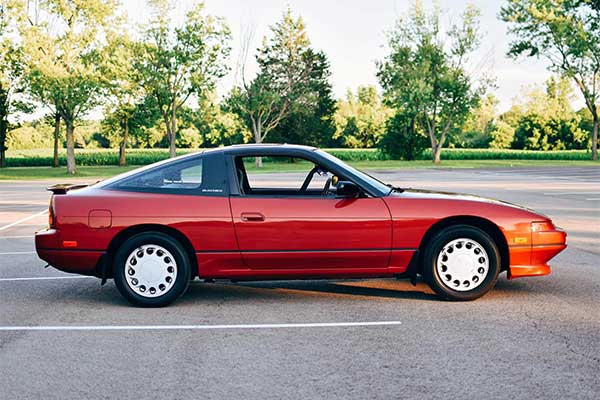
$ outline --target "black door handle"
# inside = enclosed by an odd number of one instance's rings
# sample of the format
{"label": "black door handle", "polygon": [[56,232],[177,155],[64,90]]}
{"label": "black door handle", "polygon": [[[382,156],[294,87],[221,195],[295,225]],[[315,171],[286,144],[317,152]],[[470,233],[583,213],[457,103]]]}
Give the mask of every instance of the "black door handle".
{"label": "black door handle", "polygon": [[265,216],[260,213],[250,212],[246,212],[241,214],[241,220],[247,222],[261,222],[265,220]]}

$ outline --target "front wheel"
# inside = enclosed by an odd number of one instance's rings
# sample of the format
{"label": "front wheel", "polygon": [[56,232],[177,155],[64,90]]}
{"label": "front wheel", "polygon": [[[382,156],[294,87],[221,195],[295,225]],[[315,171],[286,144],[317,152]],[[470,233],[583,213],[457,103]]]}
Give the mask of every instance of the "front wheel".
{"label": "front wheel", "polygon": [[134,236],[129,239],[120,247],[115,256],[114,270],[114,281],[120,293],[132,304],[145,307],[159,307],[168,305],[182,295],[188,288],[190,277],[190,264],[187,254],[177,240],[160,232],[146,232]]}
{"label": "front wheel", "polygon": [[423,260],[422,271],[425,280],[434,291],[443,298],[451,300],[473,300],[484,295],[495,285],[500,269],[500,257],[498,249],[492,238],[482,230],[468,225],[456,225],[444,229],[435,235],[425,249]]}

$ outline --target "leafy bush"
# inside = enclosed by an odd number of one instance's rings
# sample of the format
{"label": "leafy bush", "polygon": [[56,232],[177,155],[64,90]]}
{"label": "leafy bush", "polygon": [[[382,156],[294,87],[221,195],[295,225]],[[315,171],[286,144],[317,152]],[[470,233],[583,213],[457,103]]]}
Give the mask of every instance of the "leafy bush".
{"label": "leafy bush", "polygon": [[10,130],[7,134],[6,144],[9,149],[33,149],[41,147],[51,147],[53,144],[53,136],[50,127],[39,124],[41,126],[35,127],[27,125]]}
{"label": "leafy bush", "polygon": [[403,114],[397,113],[386,122],[385,129],[385,133],[379,144],[382,153],[390,158],[394,159],[413,160],[421,155],[426,146],[428,141],[427,137],[415,128],[414,120],[409,116]]}
{"label": "leafy bush", "polygon": [[202,139],[199,132],[197,128],[192,126],[187,128],[182,129],[177,133],[177,137],[176,142],[178,148],[190,148],[195,149],[199,147],[202,143]]}
{"label": "leafy bush", "polygon": [[490,132],[491,137],[491,141],[488,146],[493,149],[509,149],[514,139],[515,133],[515,128],[510,125],[503,120],[499,120],[495,125],[493,130]]}
{"label": "leafy bush", "polygon": [[512,147],[516,149],[539,150],[585,149],[588,145],[588,135],[579,128],[579,117],[575,115],[569,116],[559,116],[548,118],[535,114],[528,114],[522,117],[516,130]]}

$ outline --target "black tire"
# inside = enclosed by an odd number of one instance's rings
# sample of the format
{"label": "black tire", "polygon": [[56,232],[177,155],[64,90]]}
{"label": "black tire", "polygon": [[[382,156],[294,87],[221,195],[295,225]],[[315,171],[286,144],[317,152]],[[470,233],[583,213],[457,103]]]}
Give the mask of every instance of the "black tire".
{"label": "black tire", "polygon": [[[177,299],[185,293],[189,285],[191,273],[191,269],[189,257],[180,243],[170,236],[160,232],[144,232],[131,237],[121,245],[115,255],[113,268],[113,272],[115,284],[121,295],[133,305],[145,307],[162,307],[168,305]],[[135,292],[130,286],[127,280],[125,264],[130,256],[135,250],[148,245],[160,246],[167,251],[173,256],[176,269],[176,277],[167,292],[156,297],[145,297]]]}
{"label": "black tire", "polygon": [[[468,225],[456,225],[445,228],[436,234],[435,234],[427,244],[423,254],[422,265],[422,273],[425,280],[432,289],[441,297],[448,300],[465,301],[477,299],[485,294],[495,286],[500,270],[500,255],[497,246],[492,238],[481,229]],[[480,245],[486,251],[489,265],[485,276],[477,286],[470,290],[468,288],[461,291],[451,288],[451,281],[439,275],[437,265],[438,261],[438,257],[446,245],[450,244],[454,240],[464,238],[469,239]],[[442,263],[440,268],[446,268]]]}

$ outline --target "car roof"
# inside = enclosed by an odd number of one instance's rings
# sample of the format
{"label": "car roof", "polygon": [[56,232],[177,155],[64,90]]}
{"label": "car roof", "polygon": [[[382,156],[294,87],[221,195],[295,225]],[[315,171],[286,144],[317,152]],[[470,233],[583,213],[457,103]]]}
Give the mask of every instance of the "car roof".
{"label": "car roof", "polygon": [[287,154],[296,152],[312,152],[316,150],[316,147],[309,146],[290,144],[262,143],[258,144],[249,144],[233,145],[221,148],[220,149],[226,153],[231,154],[258,154],[262,153],[270,155],[277,154]]}

